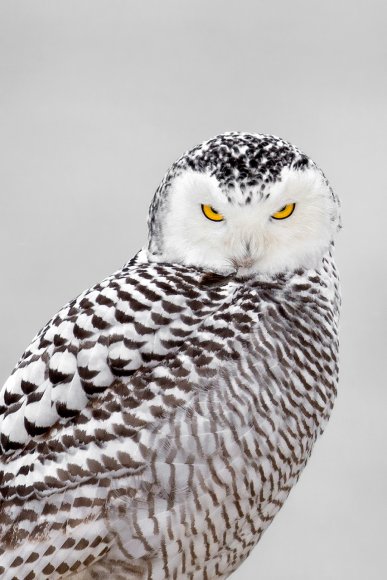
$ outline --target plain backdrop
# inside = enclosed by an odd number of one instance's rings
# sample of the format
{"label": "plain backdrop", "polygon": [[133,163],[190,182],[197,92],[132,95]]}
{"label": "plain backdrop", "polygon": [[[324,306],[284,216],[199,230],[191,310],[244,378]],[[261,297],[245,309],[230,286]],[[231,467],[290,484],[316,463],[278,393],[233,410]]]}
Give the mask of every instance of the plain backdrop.
{"label": "plain backdrop", "polygon": [[341,380],[337,403],[330,423],[298,485],[250,558],[232,577],[236,580],[377,580],[385,578],[387,464],[386,443],[387,403],[385,374],[386,340],[386,270],[383,256],[386,222],[386,0],[251,0],[161,0],[1,0],[0,9],[0,381],[4,380],[35,333],[64,303],[123,264],[145,243],[147,208],[154,191],[170,163],[186,149],[218,133],[228,130],[275,133],[297,144],[322,167],[342,201],[344,227],[338,239],[337,258],[342,276],[343,302],[341,329]]}

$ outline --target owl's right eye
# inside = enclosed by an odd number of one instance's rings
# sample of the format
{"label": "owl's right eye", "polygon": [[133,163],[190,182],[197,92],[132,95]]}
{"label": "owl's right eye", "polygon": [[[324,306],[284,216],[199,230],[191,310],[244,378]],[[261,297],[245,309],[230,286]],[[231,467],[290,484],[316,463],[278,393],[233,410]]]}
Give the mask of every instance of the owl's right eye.
{"label": "owl's right eye", "polygon": [[201,207],[202,211],[206,218],[212,221],[222,221],[224,220],[224,216],[216,211],[212,206],[202,204]]}

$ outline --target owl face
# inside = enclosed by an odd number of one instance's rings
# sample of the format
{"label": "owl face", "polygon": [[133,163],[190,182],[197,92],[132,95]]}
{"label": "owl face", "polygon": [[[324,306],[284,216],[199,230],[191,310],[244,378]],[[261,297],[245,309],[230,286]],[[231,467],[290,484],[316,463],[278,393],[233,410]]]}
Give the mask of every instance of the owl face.
{"label": "owl face", "polygon": [[250,275],[255,273],[272,274],[294,269],[315,267],[332,241],[338,225],[338,203],[321,172],[314,163],[292,146],[274,137],[254,136],[245,143],[243,134],[228,134],[216,138],[221,142],[214,147],[204,144],[181,158],[166,179],[154,201],[154,218],[158,220],[151,231],[150,251],[161,261],[182,263],[226,274],[237,271],[241,275]]}

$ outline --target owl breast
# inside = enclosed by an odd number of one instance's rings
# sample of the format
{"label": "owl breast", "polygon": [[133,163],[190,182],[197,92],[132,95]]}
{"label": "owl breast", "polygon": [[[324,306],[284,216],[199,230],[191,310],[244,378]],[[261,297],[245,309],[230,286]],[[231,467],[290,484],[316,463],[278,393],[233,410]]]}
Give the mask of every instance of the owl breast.
{"label": "owl breast", "polygon": [[[200,334],[189,341],[167,369],[163,368],[162,383],[174,401],[175,409],[165,415],[165,420],[147,428],[148,466],[142,474],[142,484],[133,491],[128,482],[120,486],[119,494],[133,498],[123,511],[121,500],[112,500],[109,513],[111,526],[119,530],[120,540],[115,554],[148,569],[149,577],[161,577],[166,567],[178,577],[191,574],[198,578],[228,575],[247,557],[284,502],[308,460],[314,443],[329,417],[336,393],[337,375],[337,324],[339,301],[337,279],[332,260],[327,256],[320,271],[309,271],[267,282],[257,281],[238,286],[232,295],[201,328]],[[159,371],[152,371],[152,377],[157,383]]]}

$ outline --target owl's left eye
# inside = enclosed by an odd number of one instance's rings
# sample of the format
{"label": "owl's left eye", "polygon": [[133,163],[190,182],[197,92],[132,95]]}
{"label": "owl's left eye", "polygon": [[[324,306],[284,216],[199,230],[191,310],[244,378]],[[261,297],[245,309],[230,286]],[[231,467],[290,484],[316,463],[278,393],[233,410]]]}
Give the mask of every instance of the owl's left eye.
{"label": "owl's left eye", "polygon": [[218,212],[212,207],[210,205],[206,205],[202,204],[201,207],[202,211],[206,218],[212,221],[222,221],[224,220],[224,216]]}
{"label": "owl's left eye", "polygon": [[271,216],[273,218],[279,220],[285,219],[291,216],[294,211],[296,203],[290,203],[292,204],[288,204],[278,211]]}

